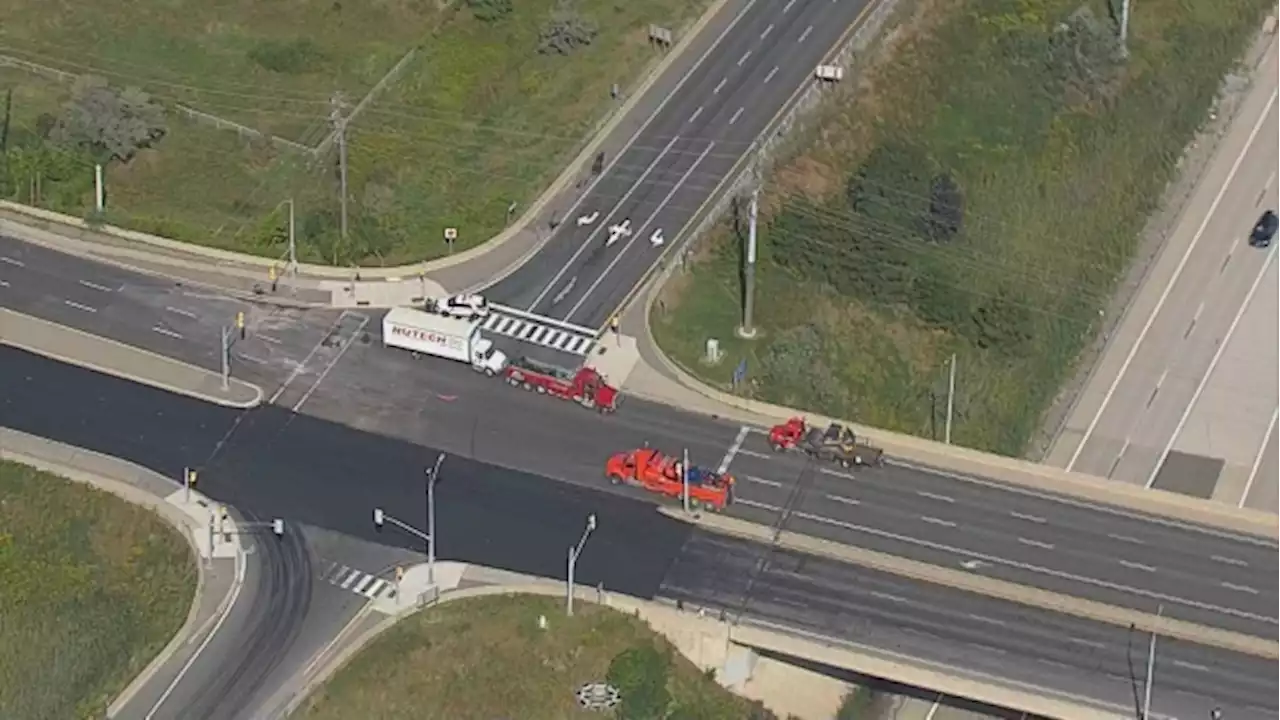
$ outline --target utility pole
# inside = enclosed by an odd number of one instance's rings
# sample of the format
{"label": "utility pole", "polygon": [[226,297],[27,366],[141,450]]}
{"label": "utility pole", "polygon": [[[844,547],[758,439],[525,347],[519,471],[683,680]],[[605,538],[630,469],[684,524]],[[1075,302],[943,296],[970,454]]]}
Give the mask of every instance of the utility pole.
{"label": "utility pole", "polygon": [[[1156,647],[1158,624],[1156,628],[1152,630],[1150,639],[1144,693],[1144,697],[1142,713],[1142,720],[1149,720],[1150,707],[1153,688],[1153,677]],[[1157,610],[1157,619],[1162,619],[1163,605],[1160,604]]]}
{"label": "utility pole", "polygon": [[1122,4],[1120,24],[1120,36],[1119,36],[1121,55],[1127,58],[1128,54],[1127,42],[1131,0],[1122,0]]}
{"label": "utility pole", "polygon": [[341,237],[345,240],[348,234],[347,171],[346,120],[343,116],[344,102],[341,93],[335,93],[331,101],[331,108],[330,119],[333,124],[339,155],[340,191],[340,219]]}
{"label": "utility pole", "polygon": [[946,417],[944,435],[944,440],[945,444],[951,444],[955,388],[957,355],[953,353],[950,360],[950,365],[948,387]]}
{"label": "utility pole", "polygon": [[738,332],[739,337],[748,338],[754,337],[756,333],[753,324],[756,255],[757,251],[757,227],[759,186],[752,191],[750,203],[748,238],[745,256],[744,275],[744,297],[743,322]]}

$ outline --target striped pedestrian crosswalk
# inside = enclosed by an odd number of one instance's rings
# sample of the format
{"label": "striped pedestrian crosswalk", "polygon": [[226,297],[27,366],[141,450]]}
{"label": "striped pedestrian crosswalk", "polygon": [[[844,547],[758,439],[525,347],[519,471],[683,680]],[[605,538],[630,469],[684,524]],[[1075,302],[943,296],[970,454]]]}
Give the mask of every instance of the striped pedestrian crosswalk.
{"label": "striped pedestrian crosswalk", "polygon": [[395,594],[395,583],[343,564],[333,563],[325,573],[324,578],[327,583],[341,589],[361,595],[371,600],[382,598],[392,598]]}
{"label": "striped pedestrian crosswalk", "polygon": [[567,327],[560,327],[553,321],[544,322],[537,320],[537,316],[521,317],[503,312],[501,308],[493,308],[481,325],[484,330],[521,341],[543,346],[574,355],[586,356],[595,342],[595,334],[589,334],[585,328],[575,330]]}

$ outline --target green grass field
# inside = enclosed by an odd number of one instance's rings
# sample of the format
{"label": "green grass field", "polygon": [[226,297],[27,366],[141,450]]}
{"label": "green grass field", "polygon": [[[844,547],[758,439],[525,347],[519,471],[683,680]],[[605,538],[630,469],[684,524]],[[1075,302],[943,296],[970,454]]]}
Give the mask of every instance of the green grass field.
{"label": "green grass field", "polygon": [[[5,11],[0,33],[0,53],[74,73],[98,74],[119,85],[139,85],[171,107],[179,103],[312,147],[328,134],[329,98],[339,90],[351,108],[412,48],[417,51],[403,71],[348,126],[350,237],[338,236],[338,190],[332,158],[314,164],[300,153],[193,122],[170,110],[168,136],[129,164],[107,167],[108,222],[222,248],[278,257],[284,250],[282,201],[295,198],[302,260],[343,265],[384,265],[420,261],[444,255],[443,227],[459,228],[457,251],[483,242],[506,226],[508,205],[517,203],[517,215],[544,190],[617,103],[609,93],[613,83],[626,90],[657,57],[646,38],[650,23],[678,29],[694,21],[710,0],[573,0],[575,12],[599,28],[593,43],[566,56],[538,53],[539,34],[562,0],[520,0],[509,15],[488,22],[475,18],[467,1],[410,0],[348,7],[333,0],[265,4],[239,1],[214,7],[185,0],[108,1],[52,20],[41,4],[23,0]],[[0,90],[15,89],[10,147],[36,140],[40,114],[55,113],[69,87],[34,73],[0,68]],[[89,213],[92,201],[92,166],[82,160],[77,171],[42,178],[41,204],[76,216]],[[32,199],[30,173],[10,184],[9,197],[25,203]]]}
{"label": "green grass field", "polygon": [[[750,343],[737,340],[740,242],[725,225],[703,246],[694,269],[669,285],[652,318],[656,340],[679,364],[725,388],[736,364],[746,357],[751,383],[740,392],[908,433],[938,438],[943,422],[949,357],[958,355],[955,442],[1011,455],[1020,455],[1067,376],[1136,247],[1138,232],[1173,174],[1182,150],[1205,118],[1223,75],[1229,72],[1269,3],[1259,0],[1153,0],[1135,17],[1127,63],[1112,54],[1114,26],[1103,3],[1075,0],[970,0],[956,3],[922,2],[857,92],[826,112],[810,146],[785,162],[764,187],[757,320],[763,335]],[[963,229],[952,235],[935,235],[934,191],[943,175],[962,191]],[[728,356],[715,368],[699,361],[707,337],[719,338]],[[1054,30],[1081,8],[1092,14],[1064,32]]]}
{"label": "green grass field", "polygon": [[[762,720],[771,716],[725,690],[685,660],[639,619],[596,605],[581,603],[572,619],[565,617],[562,599],[517,594],[466,599],[427,609],[399,622],[368,645],[308,700],[298,713],[305,720],[363,718],[429,720],[492,720],[496,718],[520,718],[528,720],[561,720],[601,717],[601,713],[578,708],[573,692],[584,684],[607,681],[611,664],[619,654],[633,648],[651,646],[667,659],[666,688],[670,698],[668,713],[649,719]],[[538,616],[549,619],[548,630],[538,629]]]}
{"label": "green grass field", "polygon": [[0,461],[0,718],[102,718],[109,702],[160,652],[182,625],[192,603],[197,572],[187,544],[174,530],[150,512],[103,492],[13,463]]}

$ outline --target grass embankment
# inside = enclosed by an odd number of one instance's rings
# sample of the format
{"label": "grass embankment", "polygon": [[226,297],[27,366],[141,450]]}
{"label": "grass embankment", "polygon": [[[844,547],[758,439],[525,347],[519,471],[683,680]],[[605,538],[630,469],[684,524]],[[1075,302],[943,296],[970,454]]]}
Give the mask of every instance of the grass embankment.
{"label": "grass embankment", "polygon": [[180,628],[191,606],[197,572],[186,543],[174,530],[150,512],[111,495],[19,464],[0,461],[0,718],[75,718],[102,717],[110,701],[154,658]]}
{"label": "grass embankment", "polygon": [[[493,20],[479,20],[468,1],[393,3],[355,9],[326,0],[291,4],[236,2],[234,8],[187,3],[176,13],[171,2],[99,2],[77,23],[48,23],[43,5],[22,0],[0,33],[0,51],[71,72],[98,74],[118,85],[140,85],[170,106],[178,102],[311,147],[327,135],[330,95],[340,90],[351,108],[412,48],[419,49],[402,73],[348,125],[350,239],[340,241],[336,162],[311,163],[300,153],[186,120],[170,110],[166,137],[129,163],[107,166],[108,222],[197,243],[275,257],[285,252],[287,233],[283,200],[295,198],[300,259],[311,262],[372,265],[421,261],[447,253],[441,232],[447,225],[460,229],[455,251],[482,243],[506,226],[508,205],[517,203],[516,215],[545,189],[612,107],[611,85],[626,89],[657,54],[647,41],[650,23],[677,29],[691,22],[711,0],[571,0],[568,13],[598,29],[591,43],[566,55],[538,52],[540,35],[565,0],[521,0]],[[8,198],[86,216],[92,208],[92,164],[83,158],[71,168],[46,167],[35,199],[35,173],[11,162]],[[0,72],[0,90],[15,88],[10,149],[39,143],[40,115],[56,115],[69,87],[20,70]],[[503,2],[479,1],[475,4],[501,8]]]}
{"label": "grass embankment", "polygon": [[[748,359],[749,392],[765,399],[927,437],[941,434],[950,354],[958,354],[954,440],[963,445],[1020,455],[1095,327],[1098,315],[1133,255],[1144,219],[1154,210],[1184,148],[1206,116],[1219,86],[1270,3],[1265,0],[1152,0],[1133,20],[1128,61],[1119,58],[1107,6],[1094,0],[942,0],[923,3],[886,45],[883,57],[841,106],[827,110],[812,144],[790,160],[764,185],[756,309],[762,337],[749,343],[733,337],[739,318],[739,235],[721,226],[688,273],[671,283],[653,317],[658,343],[684,367],[725,388],[739,359]],[[719,338],[728,356],[715,368],[699,361],[707,337]]]}
{"label": "grass embankment", "polygon": [[[412,615],[376,638],[321,688],[298,713],[305,720],[360,718],[431,720],[491,720],[498,718],[553,720],[601,717],[600,712],[581,709],[575,699],[575,691],[586,683],[611,683],[632,700],[612,716],[621,718],[722,720],[769,719],[772,714],[726,691],[689,663],[639,619],[600,606],[582,603],[572,618],[565,618],[562,599],[518,595],[483,597],[447,603]],[[548,618],[548,630],[538,629],[539,615]]]}

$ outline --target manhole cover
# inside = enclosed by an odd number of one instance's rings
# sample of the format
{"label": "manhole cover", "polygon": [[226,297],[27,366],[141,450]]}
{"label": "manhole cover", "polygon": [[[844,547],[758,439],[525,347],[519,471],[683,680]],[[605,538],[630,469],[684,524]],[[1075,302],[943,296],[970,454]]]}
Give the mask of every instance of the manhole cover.
{"label": "manhole cover", "polygon": [[603,711],[613,709],[620,701],[620,693],[616,688],[605,683],[590,683],[582,685],[575,693],[577,701],[581,707],[588,710]]}

